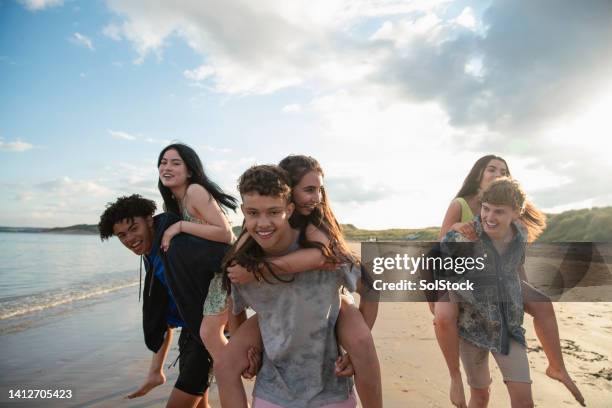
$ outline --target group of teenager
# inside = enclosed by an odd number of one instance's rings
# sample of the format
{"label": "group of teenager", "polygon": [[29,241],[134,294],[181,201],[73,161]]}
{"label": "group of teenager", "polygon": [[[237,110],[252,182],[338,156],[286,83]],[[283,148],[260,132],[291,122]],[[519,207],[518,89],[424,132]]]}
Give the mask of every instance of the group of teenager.
{"label": "group of teenager", "polygon": [[[324,172],[319,163],[310,156],[290,155],[275,165],[257,165],[246,170],[237,181],[244,219],[240,235],[235,237],[227,217],[228,211],[236,210],[239,202],[209,179],[195,150],[178,142],[164,148],[158,157],[159,188],[164,204],[164,212],[155,216],[156,203],[137,194],[121,197],[106,207],[98,225],[102,240],[116,235],[123,245],[139,256],[146,272],[142,292],[144,339],[153,354],[146,382],[127,398],[140,397],[166,380],[162,369],[172,340],[173,328],[182,328],[179,340],[179,374],[168,401],[168,407],[208,407],[208,390],[214,373],[222,407],[248,407],[242,379],[256,377],[252,402],[253,408],[304,407],[348,408],[357,406],[357,394],[363,408],[378,408],[383,404],[380,366],[371,332],[377,316],[378,304],[360,259],[350,251],[331,208],[323,183]],[[477,161],[448,210],[442,226],[440,249],[461,241],[479,242],[473,249],[490,255],[482,274],[496,276],[502,284],[496,286],[497,302],[482,291],[446,293],[430,304],[437,338],[449,370],[451,382],[450,399],[454,406],[467,407],[460,369],[461,358],[470,388],[469,407],[487,407],[490,378],[487,361],[491,351],[502,372],[514,407],[533,406],[523,325],[523,310],[533,315],[536,332],[550,363],[547,374],[565,384],[581,404],[585,401],[564,366],[554,310],[550,301],[524,302],[525,292],[537,292],[524,281],[524,243],[535,239],[545,226],[544,216],[528,202],[519,184],[511,178],[506,161],[496,156],[486,156]],[[361,294],[356,307],[351,291]],[[245,314],[248,307],[255,313]]]}

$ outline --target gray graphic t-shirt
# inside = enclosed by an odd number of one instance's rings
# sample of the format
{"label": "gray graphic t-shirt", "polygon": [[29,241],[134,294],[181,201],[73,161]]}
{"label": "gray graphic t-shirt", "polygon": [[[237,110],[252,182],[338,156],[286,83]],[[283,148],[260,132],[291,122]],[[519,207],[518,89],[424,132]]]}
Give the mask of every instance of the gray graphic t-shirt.
{"label": "gray graphic t-shirt", "polygon": [[339,291],[341,285],[354,292],[360,274],[359,268],[346,265],[335,271],[312,271],[282,276],[295,279],[288,283],[280,282],[274,283],[256,282],[240,285],[232,285],[233,313],[238,314],[248,306],[257,312],[264,346],[262,366],[256,378],[254,393],[256,397],[281,406],[300,408],[314,408],[346,400],[353,387],[352,379],[335,377],[334,364],[339,354],[335,331],[340,306]]}

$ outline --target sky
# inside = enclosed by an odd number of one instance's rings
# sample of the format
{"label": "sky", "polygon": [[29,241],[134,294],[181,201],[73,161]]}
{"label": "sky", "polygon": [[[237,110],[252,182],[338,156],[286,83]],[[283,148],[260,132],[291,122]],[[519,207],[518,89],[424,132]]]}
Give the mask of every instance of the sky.
{"label": "sky", "polygon": [[[440,225],[446,209],[474,162],[484,154],[501,154],[536,206],[548,212],[612,205],[612,123],[612,2],[605,0],[474,1],[322,0],[225,0],[215,1],[89,0],[0,0],[0,167],[4,176],[0,181],[0,225],[48,227],[97,223],[105,204],[124,194],[139,193],[162,204],[157,189],[157,155],[166,144],[177,140],[196,148],[211,179],[236,196],[236,178],[252,164],[276,163],[289,154],[308,154],[319,160],[325,172],[325,185],[338,220],[364,228],[415,228]],[[230,214],[233,223],[240,224],[241,214]]]}

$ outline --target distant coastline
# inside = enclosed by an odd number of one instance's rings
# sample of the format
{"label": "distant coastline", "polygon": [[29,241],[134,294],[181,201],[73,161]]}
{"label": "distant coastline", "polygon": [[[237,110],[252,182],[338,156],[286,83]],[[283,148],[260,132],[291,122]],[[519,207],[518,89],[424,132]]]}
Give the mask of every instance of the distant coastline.
{"label": "distant coastline", "polygon": [[81,224],[71,226],[63,227],[45,228],[31,227],[10,227],[0,226],[0,232],[23,233],[49,233],[62,234],[85,235],[96,235],[99,233],[98,230],[97,225]]}
{"label": "distant coastline", "polygon": [[[548,226],[538,241],[543,242],[612,242],[612,207],[595,207],[590,209],[571,210],[556,214],[548,214]],[[379,230],[368,230],[359,228],[351,224],[343,224],[345,239],[352,241],[436,241],[439,233],[439,227],[431,227],[416,229],[399,228]],[[65,227],[46,228],[28,227],[12,227],[0,226],[0,232],[21,233],[40,233],[86,235],[98,235],[97,225],[89,224],[79,224]],[[241,232],[241,227],[237,226],[232,228],[237,236]]]}

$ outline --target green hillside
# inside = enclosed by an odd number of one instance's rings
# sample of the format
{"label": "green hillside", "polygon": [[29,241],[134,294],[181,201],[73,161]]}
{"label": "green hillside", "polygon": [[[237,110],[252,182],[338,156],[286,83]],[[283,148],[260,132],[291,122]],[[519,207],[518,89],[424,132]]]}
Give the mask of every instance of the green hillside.
{"label": "green hillside", "polygon": [[608,207],[598,208],[596,207],[591,209],[572,210],[557,214],[548,215],[548,226],[538,241],[543,242],[612,242],[612,207]]}
{"label": "green hillside", "polygon": [[432,227],[421,229],[403,229],[367,230],[358,228],[351,224],[344,224],[343,227],[345,238],[352,241],[366,241],[370,240],[385,241],[404,241],[408,240],[415,241],[436,241],[440,230],[438,227]]}

